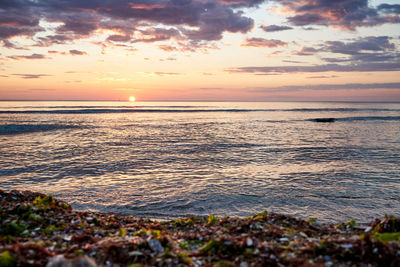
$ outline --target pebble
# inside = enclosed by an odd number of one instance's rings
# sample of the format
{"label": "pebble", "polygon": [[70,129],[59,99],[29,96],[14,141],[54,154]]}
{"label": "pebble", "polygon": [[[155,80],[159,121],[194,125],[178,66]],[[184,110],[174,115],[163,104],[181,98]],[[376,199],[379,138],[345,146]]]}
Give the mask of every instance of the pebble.
{"label": "pebble", "polygon": [[301,234],[299,235],[305,238],[308,238],[307,234],[306,234],[303,232],[298,233]]}
{"label": "pebble", "polygon": [[63,255],[59,255],[50,259],[46,267],[98,267],[98,266],[93,259],[85,255],[85,256],[72,259],[66,259]]}
{"label": "pebble", "polygon": [[368,227],[363,231],[366,233],[370,232],[372,229],[372,227]]}
{"label": "pebble", "polygon": [[347,249],[349,249],[353,247],[353,245],[351,244],[342,244],[341,247]]}
{"label": "pebble", "polygon": [[253,240],[251,238],[247,238],[246,243],[248,247],[251,247],[253,244]]}
{"label": "pebble", "polygon": [[240,267],[248,267],[249,266],[247,262],[241,262],[240,265]]}
{"label": "pebble", "polygon": [[155,253],[159,254],[165,251],[164,250],[164,249],[159,241],[151,237],[149,237],[148,240],[147,240],[150,247]]}
{"label": "pebble", "polygon": [[130,253],[129,251],[129,256],[141,256],[144,254],[142,252],[138,251],[131,251]]}
{"label": "pebble", "polygon": [[289,239],[285,237],[283,238],[278,239],[281,241],[279,242],[288,242],[289,240]]}

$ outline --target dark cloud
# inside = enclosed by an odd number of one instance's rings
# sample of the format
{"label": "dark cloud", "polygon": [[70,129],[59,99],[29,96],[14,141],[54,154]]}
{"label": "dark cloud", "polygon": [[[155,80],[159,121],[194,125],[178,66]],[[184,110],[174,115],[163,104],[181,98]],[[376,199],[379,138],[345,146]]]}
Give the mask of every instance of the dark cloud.
{"label": "dark cloud", "polygon": [[70,36],[58,34],[56,35],[51,35],[43,37],[38,37],[36,46],[48,47],[49,46],[57,44],[65,44],[70,43],[74,40],[73,36]]}
{"label": "dark cloud", "polygon": [[25,79],[36,79],[47,76],[51,76],[53,75],[45,74],[12,74],[13,76],[17,76],[22,78]]}
{"label": "dark cloud", "polygon": [[336,78],[340,76],[334,75],[320,75],[318,76],[311,76],[306,78],[313,79],[317,79],[332,78]]}
{"label": "dark cloud", "polygon": [[308,90],[316,90],[320,91],[333,90],[360,90],[383,89],[396,89],[400,90],[400,83],[350,83],[346,84],[323,84],[313,85],[291,86],[284,86],[276,87],[260,88],[250,89],[247,91],[254,92],[288,92]]}
{"label": "dark cloud", "polygon": [[131,40],[131,36],[129,35],[111,35],[110,36],[109,35],[107,39],[108,41],[119,42],[127,42]]}
{"label": "dark cloud", "polygon": [[244,44],[242,44],[242,46],[251,47],[266,47],[270,48],[283,46],[287,46],[288,43],[284,42],[280,40],[273,39],[255,38],[246,38],[246,40]]}
{"label": "dark cloud", "polygon": [[302,56],[306,56],[313,55],[317,53],[318,53],[319,50],[315,48],[311,47],[302,47],[300,50],[296,51],[293,52],[293,54]]}
{"label": "dark cloud", "polygon": [[387,36],[372,36],[368,37],[353,39],[346,42],[340,41],[328,41],[318,50],[322,52],[327,52],[341,55],[339,56],[322,58],[324,61],[332,63],[345,63],[352,62],[352,64],[384,63],[396,62],[400,62],[400,54],[396,48],[395,44],[391,42],[391,38]]}
{"label": "dark cloud", "polygon": [[2,39],[4,40],[0,40],[0,41],[3,45],[5,48],[14,49],[23,50],[25,49],[21,47],[6,39]]}
{"label": "dark cloud", "polygon": [[20,55],[8,56],[8,58],[16,60],[29,59],[46,59],[46,56],[42,54],[38,54],[34,53],[35,54],[27,55]]}
{"label": "dark cloud", "polygon": [[287,0],[271,0],[274,2],[278,3],[285,9],[290,11],[295,14],[287,19],[292,24],[298,26],[319,25],[328,26],[332,26],[354,30],[358,27],[366,27],[380,25],[386,23],[399,23],[400,19],[398,16],[398,5],[391,5],[385,4],[381,5],[376,8],[370,6],[367,0],[301,0],[297,1]]}
{"label": "dark cloud", "polygon": [[304,64],[305,63],[301,61],[291,60],[282,60],[282,62],[291,63],[302,64],[300,63]]}
{"label": "dark cloud", "polygon": [[377,37],[371,36],[373,37],[368,37],[357,39],[347,43],[340,41],[327,41],[324,50],[334,53],[338,53],[342,54],[353,55],[360,53],[363,51],[374,52],[378,52],[387,50],[391,50],[395,48],[394,44],[390,42],[390,37],[386,36],[381,36]]}
{"label": "dark cloud", "polygon": [[[2,2],[0,4],[0,39],[4,39],[11,38],[17,36],[33,36],[37,32],[43,30],[39,25],[39,17],[36,13],[28,14],[32,11],[30,8],[26,9],[16,9],[12,8],[8,9],[3,8],[8,5]],[[19,2],[18,0],[14,2]],[[12,6],[11,4],[7,6]]]}
{"label": "dark cloud", "polygon": [[382,4],[378,6],[378,10],[381,10],[386,13],[399,14],[400,14],[400,4],[393,4],[395,5],[387,4]]}
{"label": "dark cloud", "polygon": [[262,3],[266,1],[267,0],[217,0],[220,2],[226,5],[232,6],[235,7],[252,7],[257,6]]}
{"label": "dark cloud", "polygon": [[[35,33],[46,30],[39,26],[39,19],[62,24],[55,29],[54,35],[38,37],[37,41],[39,46],[48,46],[54,44],[64,44],[82,38],[89,37],[98,30],[112,30],[116,33],[109,36],[108,41],[121,42],[142,41],[147,42],[167,40],[178,36],[190,42],[197,41],[209,41],[222,39],[224,32],[245,33],[251,30],[254,23],[252,19],[244,16],[243,12],[235,10],[239,8],[257,6],[265,0],[151,0],[147,1],[141,0],[119,0],[113,1],[103,0],[83,1],[73,0],[69,1],[49,0],[34,1],[26,0],[0,1],[0,39],[6,39],[22,35],[33,36]],[[146,35],[146,31],[150,31],[157,24],[157,32],[152,33],[145,39],[139,35]],[[170,28],[168,29],[161,29],[160,25]],[[167,31],[163,34],[159,32]]]}
{"label": "dark cloud", "polygon": [[273,32],[289,30],[294,29],[291,27],[287,26],[271,25],[269,26],[260,26],[260,28],[264,30],[266,32]]}
{"label": "dark cloud", "polygon": [[230,73],[252,73],[256,75],[259,74],[273,74],[296,73],[307,73],[330,72],[369,72],[392,71],[400,71],[400,61],[396,62],[384,62],[370,63],[350,64],[346,65],[336,64],[325,64],[309,66],[308,65],[298,66],[264,66],[260,67],[258,66],[242,67],[227,69],[226,71]]}
{"label": "dark cloud", "polygon": [[88,54],[84,51],[77,50],[73,49],[74,50],[69,50],[69,53],[72,55],[86,55]]}
{"label": "dark cloud", "polygon": [[132,42],[146,42],[150,43],[151,42],[155,42],[169,40],[173,38],[178,40],[183,38],[182,37],[179,31],[175,29],[171,28],[167,29],[159,28],[148,28],[150,29],[142,30],[140,32],[140,36],[133,39]]}

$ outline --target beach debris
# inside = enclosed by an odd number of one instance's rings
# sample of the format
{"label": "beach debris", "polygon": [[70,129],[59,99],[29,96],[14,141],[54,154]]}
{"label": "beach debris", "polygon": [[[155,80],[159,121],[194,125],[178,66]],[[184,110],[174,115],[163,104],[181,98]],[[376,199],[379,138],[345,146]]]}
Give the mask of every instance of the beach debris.
{"label": "beach debris", "polygon": [[147,219],[111,214],[99,214],[72,210],[70,205],[47,195],[26,191],[22,192],[16,191],[7,192],[0,190],[0,266],[94,267],[101,266],[300,266],[400,266],[400,219],[392,216],[377,219],[369,224],[362,224],[351,221],[334,225],[318,223],[315,219],[303,220],[286,215],[263,212],[246,218],[230,217],[218,218],[211,214],[206,217],[192,217],[160,222]]}
{"label": "beach debris", "polygon": [[93,259],[87,256],[86,255],[71,259],[67,259],[62,255],[58,255],[52,258],[51,258],[46,266],[47,267],[96,267],[98,266]]}

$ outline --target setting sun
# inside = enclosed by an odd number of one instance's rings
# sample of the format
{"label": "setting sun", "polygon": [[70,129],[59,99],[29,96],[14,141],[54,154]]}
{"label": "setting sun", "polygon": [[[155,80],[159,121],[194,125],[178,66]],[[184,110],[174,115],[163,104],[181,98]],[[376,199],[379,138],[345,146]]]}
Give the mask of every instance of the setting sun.
{"label": "setting sun", "polygon": [[130,102],[133,102],[137,99],[133,96],[130,96],[129,99]]}

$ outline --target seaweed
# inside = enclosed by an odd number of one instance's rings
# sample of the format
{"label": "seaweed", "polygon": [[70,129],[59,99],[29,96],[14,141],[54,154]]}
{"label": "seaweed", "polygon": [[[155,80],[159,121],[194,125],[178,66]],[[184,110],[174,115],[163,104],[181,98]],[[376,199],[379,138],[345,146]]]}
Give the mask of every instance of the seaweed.
{"label": "seaweed", "polygon": [[316,223],[316,219],[302,220],[288,215],[269,213],[265,211],[246,218],[230,217],[217,218],[212,214],[206,217],[192,217],[160,222],[126,216],[75,211],[66,203],[40,193],[15,191],[7,192],[0,190],[0,266],[47,266],[61,266],[55,264],[89,264],[87,266],[223,266],[324,266],[400,266],[400,219],[393,216],[385,216],[365,225],[357,223],[353,220],[336,225]]}

